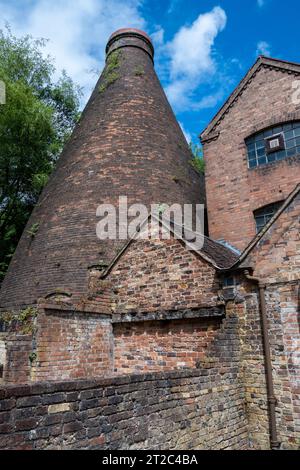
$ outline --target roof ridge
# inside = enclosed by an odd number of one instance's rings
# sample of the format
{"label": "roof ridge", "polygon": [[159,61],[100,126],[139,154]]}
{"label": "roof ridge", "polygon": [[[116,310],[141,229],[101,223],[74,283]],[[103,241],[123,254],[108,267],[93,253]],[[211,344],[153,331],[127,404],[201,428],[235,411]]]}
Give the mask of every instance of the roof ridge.
{"label": "roof ridge", "polygon": [[[130,245],[132,241],[136,240],[137,237],[145,223],[150,220],[151,217],[155,218],[158,222],[165,226],[167,225],[163,220],[155,214],[150,213],[139,225],[138,228],[132,236],[125,242],[123,246],[117,254],[102,273],[100,278],[105,278],[109,274],[111,270],[121,257]],[[177,233],[177,235],[179,240],[190,246],[191,251],[200,256],[208,262],[217,269],[221,270],[226,269],[221,266],[209,255],[203,251],[204,243],[201,249],[197,250],[183,237],[179,237]],[[203,239],[208,241],[219,246],[223,251],[231,254],[237,257],[237,254],[231,249],[218,242],[207,236],[198,232],[188,229],[194,234],[200,235]],[[176,232],[172,228],[172,223],[169,227],[175,236]],[[173,223],[173,225],[180,226],[179,224]]]}
{"label": "roof ridge", "polygon": [[266,62],[271,61],[277,62],[285,64],[299,66],[300,68],[300,62],[296,62],[287,60],[281,59],[274,57],[273,57],[262,55],[257,56],[261,58]]}
{"label": "roof ridge", "polygon": [[229,110],[231,106],[234,102],[244,90],[247,86],[250,81],[259,69],[263,65],[271,67],[279,67],[280,63],[282,65],[281,69],[296,71],[295,67],[299,69],[300,74],[300,63],[295,62],[287,61],[280,59],[269,57],[263,55],[259,55],[257,59],[237,85],[223,104],[219,110],[214,116],[204,130],[200,134],[199,136],[202,141],[204,141],[214,129],[225,113]]}

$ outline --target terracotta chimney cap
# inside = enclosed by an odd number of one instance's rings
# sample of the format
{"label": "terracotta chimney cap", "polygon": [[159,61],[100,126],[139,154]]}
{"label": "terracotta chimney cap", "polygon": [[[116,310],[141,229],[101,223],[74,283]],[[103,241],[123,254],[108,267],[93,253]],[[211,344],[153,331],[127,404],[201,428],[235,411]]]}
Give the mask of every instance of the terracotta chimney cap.
{"label": "terracotta chimney cap", "polygon": [[[141,47],[144,49],[145,45],[148,46],[148,49],[153,59],[154,53],[154,49],[152,41],[150,37],[144,31],[134,28],[121,28],[112,33],[107,43],[106,50],[107,55],[111,50],[119,47],[123,47],[133,45],[131,41],[135,39],[135,46],[137,47],[138,40],[142,40],[144,47]],[[116,42],[120,42],[120,45],[115,44]],[[128,42],[125,42],[127,38]],[[111,46],[114,45],[114,47]]]}
{"label": "terracotta chimney cap", "polygon": [[109,42],[114,38],[117,36],[126,35],[124,36],[133,34],[134,35],[138,35],[143,37],[152,44],[152,41],[148,34],[141,30],[134,28],[122,28],[117,30],[113,33],[111,35],[109,38],[108,42]]}

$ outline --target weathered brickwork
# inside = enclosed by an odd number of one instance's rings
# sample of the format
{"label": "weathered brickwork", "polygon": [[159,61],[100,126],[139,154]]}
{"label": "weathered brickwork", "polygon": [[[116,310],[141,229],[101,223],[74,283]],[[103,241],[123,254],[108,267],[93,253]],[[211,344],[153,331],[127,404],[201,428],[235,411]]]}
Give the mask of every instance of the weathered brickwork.
{"label": "weathered brickwork", "polygon": [[[114,75],[117,79],[107,87],[106,84],[112,64],[108,61],[77,126],[58,161],[56,168],[42,194],[24,232],[1,288],[0,307],[10,308],[36,304],[38,299],[59,290],[69,293],[74,301],[87,292],[88,268],[93,265],[108,263],[113,259],[123,242],[115,243],[109,240],[101,241],[96,237],[96,226],[100,219],[95,212],[100,204],[109,203],[118,207],[119,196],[128,196],[128,204],[137,203],[146,205],[164,203],[204,203],[204,178],[192,166],[192,154],[156,75],[151,57],[144,51],[144,40],[134,38],[142,47],[122,47],[117,53]],[[37,232],[33,238],[28,232],[33,223],[38,224]],[[123,46],[128,39],[123,37]]]}
{"label": "weathered brickwork", "polygon": [[[2,324],[15,325],[11,310],[15,305],[20,319],[22,305],[38,304],[38,314],[27,317],[19,330],[0,332],[0,384],[0,449],[270,449],[270,422],[260,301],[257,281],[248,274],[260,279],[265,298],[276,409],[277,437],[282,449],[300,449],[300,237],[299,232],[300,188],[293,189],[300,179],[299,156],[248,170],[245,138],[262,129],[300,118],[300,105],[291,104],[292,82],[300,73],[299,66],[270,59],[259,59],[255,72],[237,93],[229,108],[204,137],[210,233],[213,238],[222,238],[242,249],[252,242],[241,256],[208,238],[199,252],[189,250],[181,239],[140,239],[141,235],[127,244],[96,241],[96,206],[103,202],[117,204],[119,195],[128,195],[128,203],[204,202],[202,178],[192,168],[189,150],[153,69],[151,44],[144,33],[128,32],[124,35],[116,34],[109,40],[107,64],[78,125],[28,224],[39,223],[39,228],[34,238],[24,233],[1,291]],[[279,214],[256,238],[253,211],[267,204],[287,199]],[[115,56],[111,53],[120,45],[124,46]],[[111,81],[112,56],[114,77]]]}
{"label": "weathered brickwork", "polygon": [[41,312],[38,317],[38,328],[36,342],[37,343],[36,352],[37,357],[33,374],[34,380],[64,379],[105,375],[112,370],[112,348],[111,325],[103,316],[92,314],[75,312],[51,311]]}
{"label": "weathered brickwork", "polygon": [[[293,294],[287,288],[267,287],[266,294],[267,311],[270,340],[273,378],[275,396],[277,400],[276,411],[277,428],[279,440],[283,449],[299,449],[300,442],[299,411],[299,349],[297,345],[299,336],[299,326],[295,324],[297,312],[296,303],[293,303]],[[251,286],[246,286],[244,292],[246,301],[241,319],[240,339],[241,337],[242,360],[241,364],[243,368],[250,442],[257,449],[268,449],[269,441],[268,433],[269,429],[264,361],[262,345],[262,335],[257,293]],[[289,312],[290,318],[286,319],[286,311],[284,303],[284,296],[289,297]],[[293,336],[285,337],[286,328]],[[291,332],[291,325],[295,326]],[[290,317],[294,314],[294,320]]]}
{"label": "weathered brickwork", "polygon": [[[242,395],[233,395],[230,400],[232,407],[238,407],[242,399],[249,436],[248,448],[269,449],[269,426],[260,313],[256,286],[245,279],[242,273],[237,277],[238,285],[232,290],[221,289],[221,280],[212,266],[200,256],[186,249],[178,239],[165,240],[141,240],[131,243],[103,280],[93,272],[90,283],[92,304],[95,313],[72,311],[62,304],[57,310],[49,308],[39,314],[36,341],[37,358],[31,374],[31,380],[62,379],[100,375],[120,375],[188,368],[187,374],[205,374],[208,369],[218,378],[211,390],[222,390],[223,377],[239,385]],[[263,277],[266,284],[266,299],[277,410],[276,416],[279,438],[282,448],[297,449],[299,445],[299,292],[298,280],[299,266],[298,195],[284,211],[250,254],[243,264],[255,266],[254,275]],[[107,441],[87,424],[82,424],[82,417],[70,426],[78,431],[70,442],[64,433],[64,414],[70,411],[63,398],[57,410],[55,404],[47,411],[50,415],[60,413],[52,436],[52,430],[41,431],[47,437],[25,445],[38,447],[132,448],[146,445],[132,441]],[[228,446],[220,441],[219,425],[224,419],[226,408],[222,405],[214,412],[210,432],[212,441],[207,441],[204,433],[197,442],[187,434],[179,438],[175,428],[168,441],[147,439],[147,445],[156,445],[160,448],[179,448],[174,439],[184,446],[187,441],[192,448],[236,448],[237,438]],[[114,412],[113,419],[125,426],[122,417],[126,407]],[[176,406],[172,403],[168,409],[172,416],[172,422],[176,422]],[[105,301],[99,303],[100,313],[96,311],[97,295]],[[16,431],[5,444],[19,438]],[[152,420],[153,414],[145,414],[142,421]],[[200,406],[197,422],[203,424]],[[143,303],[144,290],[148,298],[148,304]],[[213,392],[203,392],[209,401]],[[187,285],[180,289],[182,281]]]}
{"label": "weathered brickwork", "polygon": [[[264,359],[262,347],[262,338],[261,325],[257,294],[254,287],[246,284],[243,288],[239,287],[239,292],[243,294],[244,302],[239,305],[239,334],[241,353],[241,361],[239,365],[242,376],[242,380],[244,385],[246,414],[247,416],[250,445],[255,449],[269,449],[270,447],[266,386]],[[227,303],[227,312],[236,312],[236,306],[234,302]]]}
{"label": "weathered brickwork", "polygon": [[[255,266],[254,274],[265,282],[266,286],[265,291],[275,392],[277,403],[277,421],[279,437],[283,448],[293,448],[298,449],[300,444],[300,397],[299,393],[300,367],[300,341],[299,300],[300,258],[299,211],[300,199],[299,194],[281,215],[249,255],[248,263]],[[262,347],[261,326],[256,290],[246,285],[244,291],[246,302],[244,312],[242,316],[241,340],[243,349],[243,361],[245,373],[245,383],[246,401],[249,408],[249,430],[252,441],[257,448],[264,448],[267,442],[268,423],[266,409],[266,387],[264,375],[264,364]]]}
{"label": "weathered brickwork", "polygon": [[209,320],[197,319],[195,320],[180,320],[166,321],[117,324],[114,328],[114,372],[120,374],[125,374],[177,369],[192,368],[201,367],[202,362],[206,355],[208,346],[215,337],[215,333],[220,327],[220,320]]}
{"label": "weathered brickwork", "polygon": [[298,73],[262,65],[253,77],[227,113],[212,131],[211,135],[217,135],[215,139],[206,141],[210,135],[204,136],[204,156],[206,164],[206,172],[205,176],[207,197],[209,232],[212,239],[224,239],[238,248],[242,251],[255,235],[256,230],[253,212],[259,208],[271,203],[284,200],[300,180],[300,167],[299,156],[292,157],[248,170],[247,155],[245,139],[255,132],[286,122],[300,119],[300,105],[292,103],[293,87],[293,82],[300,77]]}
{"label": "weathered brickwork", "polygon": [[163,311],[214,306],[218,303],[218,295],[219,281],[216,274],[216,270],[205,261],[200,256],[189,250],[178,240],[172,238],[168,240],[139,240],[133,241],[127,250],[113,268],[108,278],[114,287],[115,299],[113,309],[114,313]]}
{"label": "weathered brickwork", "polygon": [[161,373],[125,377],[56,383],[38,383],[33,385],[8,387],[0,390],[1,403],[0,408],[0,449],[193,449],[248,449],[247,424],[244,409],[243,389],[238,380],[238,369],[229,369],[221,374],[218,368],[208,367],[201,370]]}
{"label": "weathered brickwork", "polygon": [[2,377],[0,377],[0,383],[25,383],[31,380],[31,373],[32,367],[30,359],[33,351],[33,338],[31,334],[26,335],[22,335],[11,332],[9,333],[0,333],[0,364],[2,371]]}
{"label": "weathered brickwork", "polygon": [[285,209],[276,222],[270,228],[268,232],[261,240],[253,250],[248,257],[248,264],[255,266],[255,270],[259,276],[263,278],[268,283],[282,283],[300,280],[300,243],[299,224],[300,202],[300,190],[286,210]]}
{"label": "weathered brickwork", "polygon": [[100,279],[96,272],[92,272],[89,285],[91,290],[87,303],[78,305],[98,307],[98,312],[91,313],[74,311],[67,312],[63,304],[58,303],[56,312],[49,307],[38,316],[37,342],[34,380],[74,378],[105,374],[142,372],[194,367],[204,355],[208,345],[212,340],[224,314],[224,307],[218,299],[219,282],[215,269],[198,255],[186,249],[181,241],[174,239],[169,240],[139,240],[132,242],[104,280]]}
{"label": "weathered brickwork", "polygon": [[[195,367],[205,355],[208,346],[220,325],[220,312],[216,309],[220,303],[218,299],[219,280],[216,276],[216,270],[199,256],[185,247],[181,241],[172,238],[168,240],[137,240],[131,243],[127,250],[112,269],[106,279],[113,287],[115,297],[112,308],[114,325],[114,373],[130,373]],[[195,317],[198,308],[198,319],[179,319],[188,314]],[[213,307],[212,315],[219,313],[219,317],[207,319]],[[156,314],[156,321],[148,321],[154,319]]]}

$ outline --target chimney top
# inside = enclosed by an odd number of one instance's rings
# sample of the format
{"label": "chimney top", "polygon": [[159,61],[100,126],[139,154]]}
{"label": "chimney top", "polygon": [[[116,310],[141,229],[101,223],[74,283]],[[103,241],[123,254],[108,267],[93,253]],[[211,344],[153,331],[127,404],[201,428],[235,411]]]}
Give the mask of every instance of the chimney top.
{"label": "chimney top", "polygon": [[122,28],[114,32],[110,37],[106,46],[106,57],[113,51],[122,47],[137,47],[144,50],[150,56],[153,62],[154,52],[154,48],[151,40],[149,36],[143,31],[138,29],[132,28]]}

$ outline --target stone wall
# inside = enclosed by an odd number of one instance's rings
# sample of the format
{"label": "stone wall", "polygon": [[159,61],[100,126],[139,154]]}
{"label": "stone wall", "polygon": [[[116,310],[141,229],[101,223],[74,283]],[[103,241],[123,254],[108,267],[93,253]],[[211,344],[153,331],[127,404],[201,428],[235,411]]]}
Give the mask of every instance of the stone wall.
{"label": "stone wall", "polygon": [[224,239],[243,250],[255,235],[256,229],[253,211],[271,203],[284,200],[300,180],[300,174],[299,155],[248,170],[246,138],[256,132],[272,126],[300,118],[300,106],[292,103],[293,83],[300,76],[277,69],[260,67],[256,74],[228,112],[215,128],[213,133],[218,135],[214,140],[204,142],[204,155],[206,167],[205,175],[206,183],[209,231],[210,236],[215,239]]}
{"label": "stone wall", "polygon": [[187,449],[248,449],[247,424],[245,415],[243,389],[238,378],[238,370],[233,367],[221,373],[219,367],[211,366],[200,370],[181,371],[104,379],[96,379],[58,383],[38,383],[30,385],[12,386],[0,389],[0,449]]}

